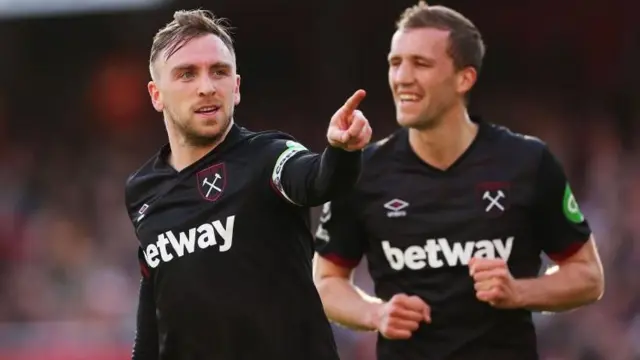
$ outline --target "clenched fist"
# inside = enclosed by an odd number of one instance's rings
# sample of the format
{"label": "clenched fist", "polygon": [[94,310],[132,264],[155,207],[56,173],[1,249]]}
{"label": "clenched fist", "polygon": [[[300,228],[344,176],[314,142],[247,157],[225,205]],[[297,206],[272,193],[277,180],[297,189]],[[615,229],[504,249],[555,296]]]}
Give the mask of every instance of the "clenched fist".
{"label": "clenched fist", "polygon": [[339,110],[335,113],[331,119],[327,133],[327,138],[330,145],[334,147],[341,148],[348,151],[353,151],[363,149],[369,142],[372,135],[372,131],[368,121],[361,111],[356,109],[367,93],[363,90],[358,90],[351,96]]}
{"label": "clenched fist", "polygon": [[521,307],[521,302],[519,298],[519,293],[516,285],[516,281],[511,274],[505,261],[501,259],[472,258],[469,263],[469,271],[474,280],[474,285],[477,299],[487,303],[494,307],[508,309]]}
{"label": "clenched fist", "polygon": [[430,308],[419,296],[410,296],[403,294],[397,294],[391,298],[388,302],[380,305],[377,316],[376,326],[381,335],[388,339],[409,339],[412,335],[413,331],[417,330],[421,322],[431,323],[430,312]]}

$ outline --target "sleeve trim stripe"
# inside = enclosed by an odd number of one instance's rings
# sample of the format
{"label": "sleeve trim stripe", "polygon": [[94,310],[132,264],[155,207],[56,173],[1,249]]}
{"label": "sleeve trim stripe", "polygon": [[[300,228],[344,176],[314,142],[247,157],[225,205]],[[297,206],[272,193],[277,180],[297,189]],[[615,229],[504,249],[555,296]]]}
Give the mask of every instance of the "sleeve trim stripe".
{"label": "sleeve trim stripe", "polygon": [[561,262],[569,258],[577,252],[584,246],[585,242],[577,241],[572,243],[563,250],[557,253],[547,254],[554,262]]}
{"label": "sleeve trim stripe", "polygon": [[296,203],[291,199],[288,197],[284,191],[280,190],[278,186],[277,187],[273,180],[272,181],[271,179],[270,184],[272,188],[275,193],[286,201],[294,205],[299,206],[301,206],[300,205]]}
{"label": "sleeve trim stripe", "polygon": [[328,253],[326,254],[321,254],[322,257],[335,264],[336,265],[347,268],[352,269],[356,267],[359,264],[360,260],[350,259],[345,258],[333,253]]}
{"label": "sleeve trim stripe", "polygon": [[140,267],[141,275],[145,278],[149,278],[150,276],[150,272],[147,266],[141,260],[140,263]]}
{"label": "sleeve trim stripe", "polygon": [[271,182],[275,190],[286,200],[295,205],[299,205],[292,200],[285,192],[281,182],[283,170],[286,163],[298,153],[305,150],[303,147],[290,147],[281,154],[278,158],[275,164],[272,174],[271,178]]}

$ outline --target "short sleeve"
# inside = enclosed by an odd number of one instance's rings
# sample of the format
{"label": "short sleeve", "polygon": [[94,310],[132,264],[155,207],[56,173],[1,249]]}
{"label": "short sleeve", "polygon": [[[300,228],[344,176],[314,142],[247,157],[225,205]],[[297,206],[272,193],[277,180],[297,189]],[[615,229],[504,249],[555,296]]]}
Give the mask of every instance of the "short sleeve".
{"label": "short sleeve", "polygon": [[534,202],[534,234],[537,241],[541,242],[541,248],[553,261],[561,261],[576,253],[589,238],[591,234],[591,230],[587,220],[582,213],[577,202],[562,166],[556,157],[545,146],[540,161],[536,181],[536,186]]}
{"label": "short sleeve", "polygon": [[362,258],[366,251],[367,238],[363,227],[362,227],[352,206],[353,201],[352,196],[345,196],[333,200],[324,204],[319,220],[319,224],[315,236],[315,243],[316,251],[319,255],[340,266],[348,268],[352,268],[356,267]]}

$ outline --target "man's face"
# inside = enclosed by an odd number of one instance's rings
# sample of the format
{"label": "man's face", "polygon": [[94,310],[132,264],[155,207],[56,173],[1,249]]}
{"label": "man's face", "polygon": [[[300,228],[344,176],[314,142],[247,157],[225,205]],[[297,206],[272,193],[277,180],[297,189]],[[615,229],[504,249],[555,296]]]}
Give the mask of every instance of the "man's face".
{"label": "man's face", "polygon": [[240,77],[236,72],[235,57],[220,38],[212,34],[209,34],[192,39],[167,59],[165,54],[161,53],[153,66],[155,75],[155,79],[149,83],[148,88],[155,110],[163,112],[168,123],[184,141],[191,145],[206,146],[217,142],[227,129],[233,116],[234,108],[240,101]]}
{"label": "man's face", "polygon": [[389,67],[388,79],[395,103],[397,121],[401,126],[422,129],[431,128],[437,125],[441,116],[459,101],[463,100],[464,92],[468,91],[468,73],[463,73],[474,70],[467,69],[459,72],[455,71],[453,60],[448,53],[449,39],[449,31],[432,28],[418,28],[397,30],[392,39],[390,52],[388,57]]}

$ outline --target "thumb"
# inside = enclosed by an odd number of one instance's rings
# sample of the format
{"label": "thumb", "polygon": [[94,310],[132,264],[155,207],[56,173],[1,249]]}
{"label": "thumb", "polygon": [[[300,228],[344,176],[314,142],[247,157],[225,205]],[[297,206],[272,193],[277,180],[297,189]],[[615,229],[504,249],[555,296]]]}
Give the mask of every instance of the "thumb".
{"label": "thumb", "polygon": [[351,137],[350,133],[347,131],[341,131],[340,140],[340,142],[345,143],[349,141]]}
{"label": "thumb", "polygon": [[431,310],[430,306],[425,303],[425,306],[423,310],[424,321],[427,323],[431,323]]}
{"label": "thumb", "polygon": [[426,305],[426,303],[418,296],[413,295],[406,298],[405,303],[407,307],[417,312],[421,312]]}
{"label": "thumb", "polygon": [[421,298],[421,297],[413,295],[408,298],[408,302],[411,307],[416,311],[422,312],[423,318],[428,324],[431,320],[430,306]]}

